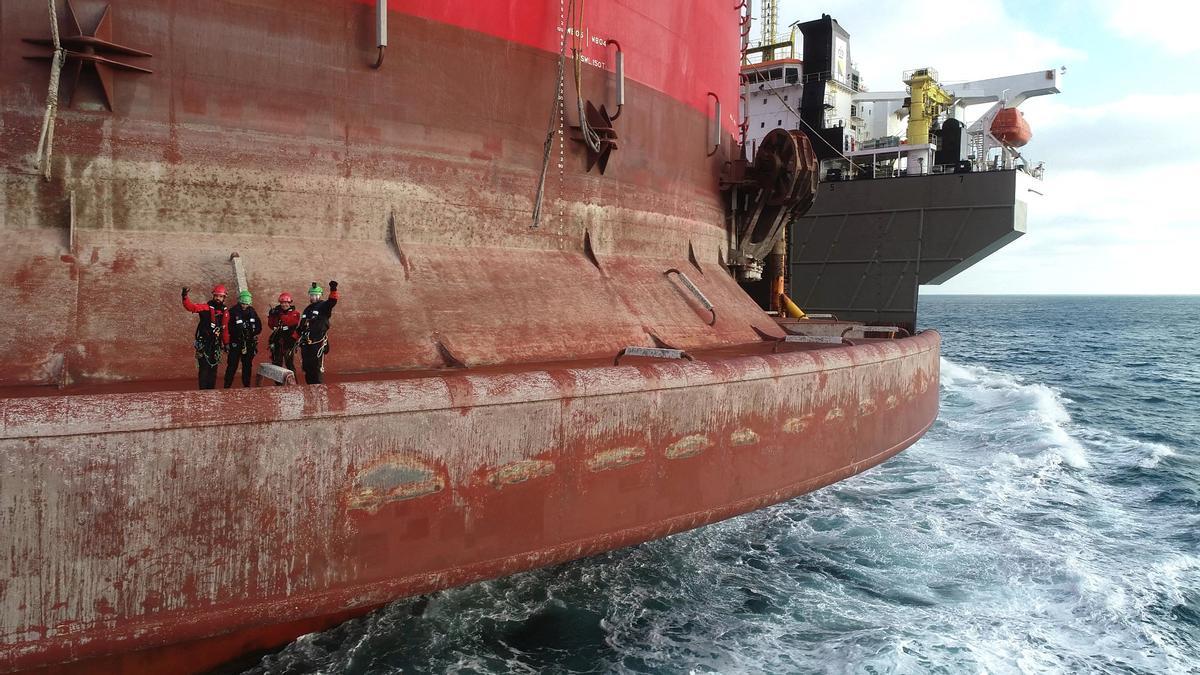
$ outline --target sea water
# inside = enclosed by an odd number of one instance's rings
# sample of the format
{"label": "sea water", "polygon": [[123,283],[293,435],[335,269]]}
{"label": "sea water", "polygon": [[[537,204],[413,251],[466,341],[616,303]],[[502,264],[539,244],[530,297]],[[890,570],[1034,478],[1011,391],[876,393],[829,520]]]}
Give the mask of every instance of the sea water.
{"label": "sea water", "polygon": [[812,494],[728,521],[601,556],[400,602],[324,633],[308,635],[257,665],[254,673],[543,672],[783,673],[1044,672],[1097,673],[1200,673],[1200,319],[1200,298],[927,296],[921,300],[921,324],[943,332],[940,417],[922,441],[875,469]]}

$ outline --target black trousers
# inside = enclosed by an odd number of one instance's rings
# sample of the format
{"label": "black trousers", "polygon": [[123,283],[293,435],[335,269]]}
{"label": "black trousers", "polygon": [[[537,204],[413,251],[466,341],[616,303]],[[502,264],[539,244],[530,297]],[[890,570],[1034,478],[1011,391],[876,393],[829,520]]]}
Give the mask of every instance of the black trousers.
{"label": "black trousers", "polygon": [[253,360],[256,354],[256,348],[249,348],[243,355],[240,345],[230,344],[227,360],[227,367],[224,378],[224,388],[231,388],[239,363],[242,367],[242,382],[244,387],[250,387],[253,367]]}
{"label": "black trousers", "polygon": [[[271,344],[272,363],[277,366],[283,367],[295,373],[294,356],[296,347],[293,343],[290,349],[278,342]],[[282,383],[276,382],[276,386],[282,386]]]}
{"label": "black trousers", "polygon": [[215,389],[220,360],[220,352],[218,351],[211,355],[198,351],[196,355],[198,366],[198,382],[200,390]]}
{"label": "black trousers", "polygon": [[325,350],[325,342],[313,344],[302,344],[300,347],[305,380],[305,384],[320,384],[323,380],[323,361]]}

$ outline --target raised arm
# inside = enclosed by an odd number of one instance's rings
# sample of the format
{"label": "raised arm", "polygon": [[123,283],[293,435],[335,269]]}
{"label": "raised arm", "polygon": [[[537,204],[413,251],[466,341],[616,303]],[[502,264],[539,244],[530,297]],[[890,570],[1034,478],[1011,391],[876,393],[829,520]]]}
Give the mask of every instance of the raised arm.
{"label": "raised arm", "polygon": [[323,309],[328,317],[331,314],[334,307],[337,303],[339,299],[338,286],[338,282],[333,280],[329,281],[330,293],[329,299],[325,301]]}
{"label": "raised arm", "polygon": [[206,304],[198,304],[192,303],[188,297],[188,287],[182,287],[181,292],[182,306],[188,311],[194,313],[200,313],[211,308]]}

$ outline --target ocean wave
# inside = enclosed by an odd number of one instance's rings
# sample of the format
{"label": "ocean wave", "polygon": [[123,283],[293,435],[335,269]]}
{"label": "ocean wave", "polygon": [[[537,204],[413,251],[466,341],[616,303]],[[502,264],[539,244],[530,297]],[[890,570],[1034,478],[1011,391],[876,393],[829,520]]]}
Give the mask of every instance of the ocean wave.
{"label": "ocean wave", "polygon": [[714,525],[585,560],[439,593],[423,608],[419,601],[404,600],[355,623],[298,642],[257,672],[716,672],[976,672],[1185,673],[1200,661],[1200,560],[1196,510],[1180,511],[1197,495],[1192,447],[1154,426],[1102,425],[1100,414],[1064,393],[1061,381],[1012,374],[996,363],[984,366],[947,358],[941,368],[942,406],[936,426],[913,447],[873,470],[798,499]]}
{"label": "ocean wave", "polygon": [[1041,383],[1026,383],[1018,376],[995,371],[983,366],[958,364],[943,358],[941,364],[941,382],[949,407],[942,410],[944,414],[966,406],[955,417],[973,419],[986,426],[987,430],[1011,442],[999,445],[1003,449],[1020,455],[1052,452],[1073,468],[1085,469],[1090,466],[1085,447],[1072,433],[1072,419],[1066,405],[1071,402],[1060,391]]}

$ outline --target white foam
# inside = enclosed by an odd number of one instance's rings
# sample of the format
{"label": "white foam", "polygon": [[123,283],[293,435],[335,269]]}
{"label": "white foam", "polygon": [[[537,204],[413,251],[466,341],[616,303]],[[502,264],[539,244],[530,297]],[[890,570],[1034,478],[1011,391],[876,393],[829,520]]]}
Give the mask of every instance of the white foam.
{"label": "white foam", "polygon": [[[962,398],[970,404],[965,412],[969,423],[1020,432],[1022,424],[1030,437],[1025,450],[1038,454],[1048,451],[1056,455],[1073,468],[1084,469],[1090,467],[1084,445],[1070,432],[1073,426],[1070,414],[1066,406],[1069,401],[1057,390],[1040,383],[1026,383],[1018,376],[995,371],[982,366],[958,364],[943,358],[941,362],[941,385],[947,394]],[[963,421],[962,416],[957,415],[947,420],[949,424]],[[1014,449],[1019,454],[1027,454]]]}
{"label": "white foam", "polygon": [[1141,468],[1149,469],[1156,467],[1163,458],[1175,456],[1178,455],[1172,448],[1166,445],[1158,443],[1143,443],[1149,451],[1148,456],[1138,463]]}

